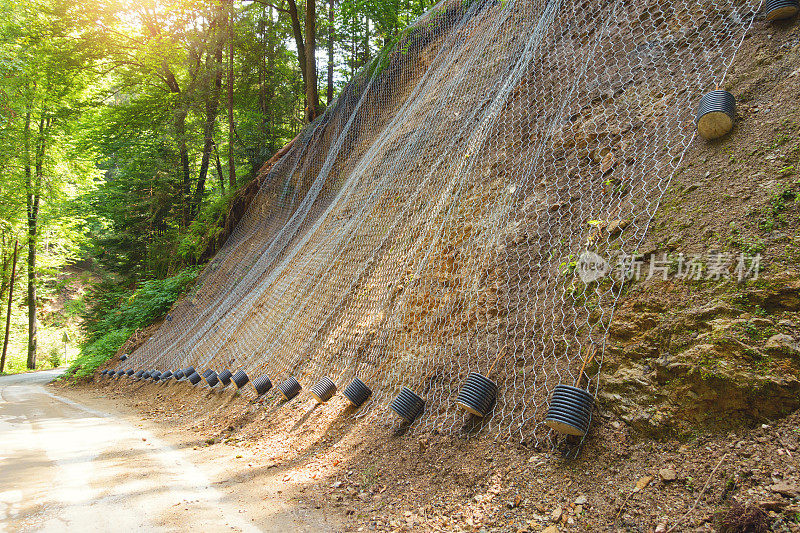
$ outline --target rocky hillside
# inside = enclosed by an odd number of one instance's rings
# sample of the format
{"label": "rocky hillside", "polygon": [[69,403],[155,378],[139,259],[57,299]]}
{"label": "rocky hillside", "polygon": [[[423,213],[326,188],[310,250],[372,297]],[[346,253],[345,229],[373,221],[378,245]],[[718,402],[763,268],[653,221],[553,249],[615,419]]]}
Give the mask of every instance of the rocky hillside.
{"label": "rocky hillside", "polygon": [[[539,442],[498,440],[478,425],[452,420],[448,433],[426,427],[416,433],[389,423],[353,417],[354,411],[340,395],[322,406],[303,394],[287,404],[270,395],[260,400],[228,391],[199,392],[185,383],[154,384],[102,382],[101,391],[118,401],[129,401],[172,430],[197,434],[197,446],[230,446],[253,467],[253,476],[270,475],[299,491],[300,502],[347,516],[351,531],[464,531],[509,532],[620,531],[633,532],[718,531],[800,531],[799,421],[800,393],[800,50],[800,24],[769,24],[761,18],[755,22],[729,71],[725,87],[738,97],[740,118],[734,132],[717,142],[693,141],[636,251],[646,274],[654,257],[657,274],[625,282],[613,318],[595,313],[593,323],[605,321],[609,332],[605,361],[593,369],[599,377],[598,402],[591,430],[581,448],[563,440]],[[585,233],[612,242],[625,220],[581,220]],[[521,224],[508,231],[505,249],[529,245]],[[743,253],[750,275],[739,281],[739,258]],[[605,186],[613,189],[625,185],[610,178]],[[479,319],[491,323],[497,316],[486,312]]]}
{"label": "rocky hillside", "polygon": [[[672,269],[666,281],[659,276],[630,285],[619,305],[610,329],[610,343],[599,394],[605,406],[637,429],[661,435],[671,433],[690,434],[706,427],[726,429],[743,424],[757,424],[788,413],[800,406],[800,136],[800,30],[796,24],[761,24],[752,29],[730,72],[725,88],[738,96],[740,120],[733,133],[719,141],[694,143],[662,203],[640,252],[649,269],[651,256],[660,259],[667,253]],[[741,255],[761,256],[759,278],[740,282],[736,270]],[[700,279],[677,278],[678,254],[684,254],[687,263],[698,255],[704,268]],[[726,265],[726,275],[715,276],[708,263],[716,258]]]}
{"label": "rocky hillside", "polygon": [[[405,386],[426,405],[414,429],[453,431],[475,423],[506,439],[546,446],[554,438],[544,421],[555,386],[580,384],[614,408],[656,409],[647,418],[664,418],[678,431],[669,414],[656,414],[660,400],[632,391],[633,356],[622,355],[644,324],[626,324],[626,307],[637,290],[652,294],[647,281],[610,277],[585,283],[580,278],[580,258],[589,253],[604,257],[641,255],[647,240],[682,234],[655,217],[674,219],[675,183],[692,176],[682,165],[704,160],[703,167],[720,171],[719,162],[701,151],[721,150],[746,136],[747,119],[727,141],[709,146],[694,138],[694,113],[700,98],[715,85],[743,74],[731,65],[761,2],[752,0],[703,5],[693,2],[497,2],[447,0],[435,6],[347,86],[330,110],[307,128],[261,179],[257,194],[188,297],[179,302],[152,336],[132,352],[129,364],[135,369],[242,368],[254,376],[266,375],[276,384],[295,377],[307,389],[325,377],[342,389],[355,377],[365,382],[374,393],[357,415],[399,424],[386,408]],[[473,371],[489,376],[498,388],[491,414],[476,422],[455,404],[463,383]],[[674,254],[696,251],[673,237],[668,260],[682,266]],[[747,228],[737,228],[739,251],[753,252]],[[636,360],[645,369],[667,364],[659,344],[659,362]],[[658,374],[678,386],[680,369]],[[740,409],[733,403],[716,411],[721,414]],[[709,255],[712,249],[698,242],[697,251]],[[726,283],[698,283],[717,290]],[[725,154],[740,163],[745,154]],[[686,213],[698,225],[702,216]],[[708,194],[698,186],[692,194]]]}

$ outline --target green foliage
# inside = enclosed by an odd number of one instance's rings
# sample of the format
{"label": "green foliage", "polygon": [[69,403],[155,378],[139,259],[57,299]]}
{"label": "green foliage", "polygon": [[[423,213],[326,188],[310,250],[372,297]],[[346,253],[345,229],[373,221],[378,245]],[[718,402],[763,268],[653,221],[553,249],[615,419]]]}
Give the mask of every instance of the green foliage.
{"label": "green foliage", "polygon": [[95,302],[84,318],[84,325],[87,332],[87,339],[90,344],[110,333],[124,329],[133,330],[145,327],[164,316],[173,304],[195,280],[200,270],[196,267],[190,267],[169,278],[143,282],[138,289],[132,292],[110,290],[108,283],[103,283],[93,291],[92,298]]}
{"label": "green foliage", "polygon": [[771,198],[759,221],[759,228],[768,233],[778,227],[785,225],[786,221],[784,212],[788,209],[800,203],[800,197],[797,191],[800,186],[800,181],[796,181],[795,183],[785,186]]}
{"label": "green foliage", "polygon": [[85,346],[81,354],[69,368],[66,373],[67,376],[84,377],[91,375],[96,369],[110,359],[128,339],[134,330],[127,328],[118,330],[110,331],[93,342]]}
{"label": "green foliage", "polygon": [[[85,376],[114,353],[131,333],[163,315],[197,275],[196,267],[210,243],[217,241],[236,190],[254,178],[262,164],[299,133],[304,124],[305,93],[290,20],[285,12],[258,2],[230,3],[162,0],[155,10],[149,2],[89,2],[82,0],[6,0],[0,3],[0,256],[8,257],[15,238],[21,237],[21,257],[15,289],[11,347],[15,354],[24,352],[27,319],[25,307],[27,192],[41,195],[35,247],[37,289],[40,301],[40,361],[60,365],[73,357],[60,340],[65,330],[77,341],[81,318],[86,336],[72,373]],[[382,72],[396,54],[404,54],[436,32],[444,19],[473,2],[431,13],[429,29],[400,31],[429,9],[426,0],[340,0],[329,21],[326,3],[319,11],[317,25],[320,71],[332,69],[331,97],[336,95],[357,72]],[[234,34],[232,105],[235,132],[230,132],[227,119],[227,38]],[[65,275],[81,277],[81,287],[96,279],[88,293],[69,289]],[[7,368],[20,370],[18,357],[10,357]],[[236,180],[228,176],[229,162],[235,168]],[[8,264],[0,277],[9,278]]]}
{"label": "green foliage", "polygon": [[62,362],[62,354],[57,346],[53,346],[50,351],[48,355],[48,361],[52,366],[54,368],[61,366]]}
{"label": "green foliage", "polygon": [[178,255],[185,261],[189,263],[196,263],[204,252],[212,242],[222,232],[224,222],[233,194],[229,194],[223,197],[218,197],[205,205],[200,215],[190,226],[179,242],[177,248]]}
{"label": "green foliage", "polygon": [[565,260],[560,263],[558,269],[560,274],[565,277],[569,278],[573,277],[577,267],[578,262],[578,258],[574,254],[570,254]]}
{"label": "green foliage", "polygon": [[169,278],[143,282],[137,290],[128,292],[110,289],[107,281],[94,289],[92,296],[94,304],[86,313],[84,325],[87,331],[87,342],[81,347],[81,354],[69,368],[66,374],[77,377],[88,376],[114,355],[135,330],[146,327],[165,315],[174,303],[193,283],[199,272],[198,267],[190,267]]}

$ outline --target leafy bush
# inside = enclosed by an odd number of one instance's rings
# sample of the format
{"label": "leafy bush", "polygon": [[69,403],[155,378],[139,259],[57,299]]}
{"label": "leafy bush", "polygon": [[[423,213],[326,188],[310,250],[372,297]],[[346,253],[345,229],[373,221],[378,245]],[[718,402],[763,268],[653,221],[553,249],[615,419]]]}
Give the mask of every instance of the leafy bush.
{"label": "leafy bush", "polygon": [[62,362],[62,359],[59,347],[57,346],[53,346],[50,351],[47,360],[55,369],[60,366]]}
{"label": "leafy bush", "polygon": [[169,278],[143,282],[136,291],[128,292],[110,289],[113,285],[107,281],[94,288],[90,298],[94,303],[86,312],[84,324],[87,341],[81,348],[81,354],[69,368],[66,374],[78,377],[88,376],[117,352],[134,331],[148,326],[166,314],[174,303],[193,283],[199,272],[199,267],[190,267]]}
{"label": "leafy bush", "polygon": [[107,361],[114,355],[135,330],[126,328],[107,333],[95,341],[82,347],[81,354],[69,368],[65,374],[77,377],[85,377],[94,373],[96,369]]}
{"label": "leafy bush", "polygon": [[166,314],[173,304],[195,280],[199,271],[198,267],[190,267],[169,278],[143,282],[138,289],[130,293],[115,291],[105,293],[92,310],[91,316],[87,318],[87,331],[90,343],[110,333],[122,329],[136,329],[146,327]]}
{"label": "leafy bush", "polygon": [[231,203],[236,196],[235,190],[221,197],[216,197],[204,203],[200,215],[191,224],[178,243],[177,254],[184,261],[190,263],[196,263],[214,239],[216,239],[223,230],[226,216],[229,210]]}

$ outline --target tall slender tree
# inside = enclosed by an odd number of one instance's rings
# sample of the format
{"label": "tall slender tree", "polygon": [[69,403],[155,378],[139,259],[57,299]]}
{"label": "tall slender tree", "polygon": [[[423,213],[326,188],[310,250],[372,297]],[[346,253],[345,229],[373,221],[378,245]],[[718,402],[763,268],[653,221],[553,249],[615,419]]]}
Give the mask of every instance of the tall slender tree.
{"label": "tall slender tree", "polygon": [[228,143],[229,185],[231,190],[235,189],[237,180],[236,175],[235,160],[234,141],[235,135],[233,91],[234,77],[234,51],[235,47],[234,34],[235,15],[234,0],[230,0],[230,7],[228,21],[228,74],[227,85],[228,107]]}
{"label": "tall slender tree", "polygon": [[[38,329],[37,312],[38,306],[36,286],[36,251],[41,187],[39,158],[40,146],[44,141],[41,137],[42,124],[40,121],[40,134],[37,138],[35,147],[36,159],[34,163],[31,157],[31,141],[32,101],[26,110],[24,130],[24,158],[28,244],[27,268],[28,272],[27,298],[28,314],[28,333],[27,368],[35,369],[38,341]],[[35,175],[32,169],[35,165],[36,169]]]}
{"label": "tall slender tree", "polygon": [[190,215],[192,219],[196,217],[200,209],[205,191],[205,186],[211,158],[211,154],[214,147],[214,128],[219,106],[223,72],[223,51],[224,41],[221,32],[213,32],[220,27],[223,15],[220,11],[219,16],[212,23],[209,29],[209,40],[216,43],[209,46],[214,52],[207,54],[206,64],[207,85],[211,85],[206,92],[205,111],[205,119],[203,129],[204,144],[202,151],[202,158],[199,170],[197,182],[191,206]]}
{"label": "tall slender tree", "polygon": [[2,250],[2,267],[0,267],[0,302],[4,302],[5,293],[8,287],[8,270],[10,258],[6,248],[6,235],[4,231],[2,234],[2,243],[0,243],[0,250]]}
{"label": "tall slender tree", "polygon": [[319,105],[317,69],[316,60],[316,0],[306,0],[305,27],[306,80],[306,121],[309,122],[313,121],[319,113]]}
{"label": "tall slender tree", "polygon": [[305,110],[304,117],[307,122],[313,121],[319,113],[319,95],[317,83],[316,47],[317,37],[317,31],[316,0],[306,0],[303,22],[301,22],[298,6],[295,0],[288,0],[286,9],[263,0],[259,2],[264,4],[274,8],[280,12],[289,15],[293,35],[297,52],[298,62],[302,76],[305,99]]}
{"label": "tall slender tree", "polygon": [[335,15],[335,0],[329,0],[328,9],[328,38],[327,47],[328,45],[327,75],[326,105],[329,106],[333,98],[334,87],[335,41],[336,36]]}
{"label": "tall slender tree", "polygon": [[19,243],[17,238],[15,241],[12,264],[11,274],[9,284],[9,291],[3,344],[2,353],[0,356],[0,373],[4,371],[10,335],[11,316],[13,301],[13,292],[16,275],[17,260]]}

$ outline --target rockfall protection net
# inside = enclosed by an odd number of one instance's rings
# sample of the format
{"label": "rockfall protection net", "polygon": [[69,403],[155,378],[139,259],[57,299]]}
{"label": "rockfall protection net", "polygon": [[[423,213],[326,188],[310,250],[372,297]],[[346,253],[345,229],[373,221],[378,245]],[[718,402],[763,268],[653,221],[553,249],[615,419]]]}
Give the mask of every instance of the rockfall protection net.
{"label": "rockfall protection net", "polygon": [[613,276],[586,284],[576,276],[576,260],[589,250],[605,258],[635,252],[681,159],[695,137],[694,112],[703,93],[718,87],[761,6],[761,0],[510,0],[506,2],[459,0],[440,3],[403,33],[398,43],[351,82],[328,112],[306,129],[287,155],[274,167],[240,223],[188,296],[177,303],[162,326],[127,362],[135,368],[242,368],[252,377],[267,373],[275,384],[294,375],[306,389],[327,375],[341,388],[358,375],[375,393],[355,415],[395,421],[387,405],[405,384],[426,400],[425,411],[415,427],[453,431],[463,428],[468,415],[454,405],[459,390],[471,370],[489,374],[499,387],[497,403],[485,426],[500,437],[539,443],[550,431],[543,423],[551,391],[558,383],[574,384],[586,359],[596,355],[581,383],[596,393],[607,330],[623,280]]}

